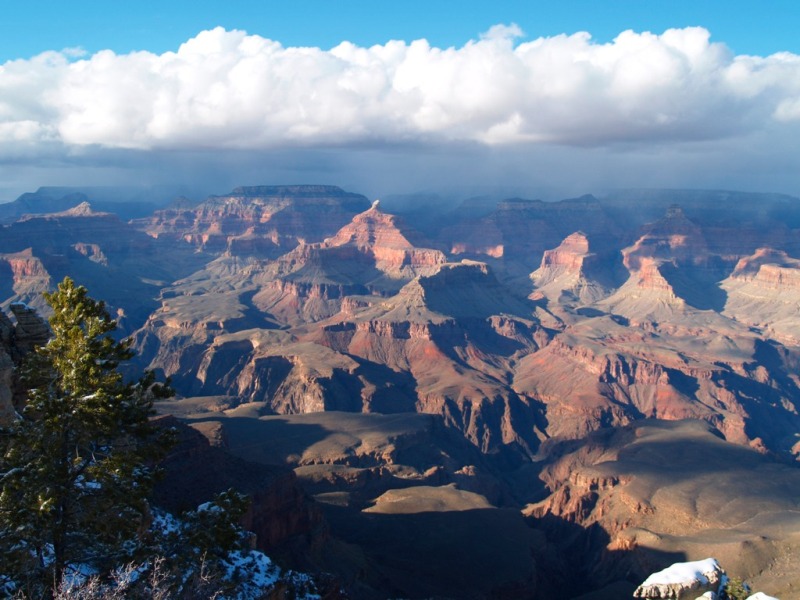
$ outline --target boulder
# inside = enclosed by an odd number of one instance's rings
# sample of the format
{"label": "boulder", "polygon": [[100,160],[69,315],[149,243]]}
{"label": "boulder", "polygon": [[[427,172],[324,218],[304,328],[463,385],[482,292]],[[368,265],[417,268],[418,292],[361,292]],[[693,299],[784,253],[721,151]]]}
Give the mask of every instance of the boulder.
{"label": "boulder", "polygon": [[725,573],[715,558],[709,558],[704,560],[674,564],[667,568],[651,575],[634,591],[634,598],[660,599],[665,598],[680,600],[692,598],[697,598],[698,594],[717,591]]}

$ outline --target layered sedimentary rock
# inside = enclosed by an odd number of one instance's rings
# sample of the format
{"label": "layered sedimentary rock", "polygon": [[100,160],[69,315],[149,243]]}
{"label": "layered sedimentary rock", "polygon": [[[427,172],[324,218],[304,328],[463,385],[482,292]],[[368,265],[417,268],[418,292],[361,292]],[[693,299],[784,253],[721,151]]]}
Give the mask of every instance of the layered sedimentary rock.
{"label": "layered sedimentary rock", "polygon": [[27,248],[17,252],[0,254],[0,272],[2,279],[0,285],[5,298],[12,299],[32,299],[40,298],[43,292],[51,290],[53,286],[51,276],[45,267],[41,259],[33,254],[32,248]]}
{"label": "layered sedimentary rock", "polygon": [[601,302],[604,309],[625,316],[637,322],[646,320],[661,321],[672,317],[685,311],[687,305],[699,305],[704,308],[709,296],[703,294],[703,289],[713,286],[716,275],[711,266],[714,262],[709,254],[701,228],[687,218],[679,205],[669,206],[664,218],[644,227],[644,232],[632,245],[622,249],[623,263],[630,275],[627,281],[613,295]]}
{"label": "layered sedimentary rock", "polygon": [[485,217],[464,219],[445,229],[442,234],[452,255],[482,260],[499,259],[505,277],[525,277],[538,267],[546,250],[554,248],[567,236],[577,231],[583,231],[595,240],[599,248],[606,249],[621,232],[607,216],[601,203],[591,195],[578,198],[553,202],[545,202],[538,200],[510,199],[498,203],[495,210]]}
{"label": "layered sedimentary rock", "polygon": [[333,236],[318,244],[302,245],[277,260],[274,265],[252,279],[260,288],[253,298],[254,305],[273,316],[280,322],[295,325],[329,317],[338,312],[345,297],[372,293],[383,294],[395,292],[406,282],[418,275],[432,272],[447,261],[442,251],[425,247],[421,236],[395,216],[381,212],[377,202],[370,209],[357,215]]}
{"label": "layered sedimentary rock", "polygon": [[[440,414],[483,449],[512,446],[530,454],[546,436],[578,437],[601,427],[623,425],[647,415],[662,418],[700,418],[718,427],[728,439],[780,452],[792,452],[791,431],[798,423],[792,350],[759,342],[758,334],[718,313],[726,294],[714,281],[731,259],[713,253],[704,239],[703,229],[676,206],[669,206],[661,219],[614,238],[614,227],[595,198],[555,203],[508,201],[500,207],[505,235],[521,244],[540,243],[513,233],[511,227],[545,226],[554,232],[590,219],[586,234],[573,230],[544,253],[533,279],[533,303],[524,298],[532,288],[520,286],[508,266],[520,257],[489,258],[494,266],[473,261],[454,263],[396,216],[384,213],[378,204],[352,217],[339,231],[318,243],[303,243],[275,260],[230,252],[162,291],[161,306],[135,338],[145,364],[169,374],[184,393],[229,395],[232,403],[268,400],[266,410],[281,413],[333,410],[394,412],[412,410]],[[629,271],[623,284],[616,267]]]}
{"label": "layered sedimentary rock", "polygon": [[124,223],[114,214],[94,211],[86,201],[67,210],[49,214],[29,215],[3,228],[0,237],[0,276],[5,271],[7,277],[0,277],[0,289],[4,303],[25,302],[46,314],[49,310],[41,293],[50,290],[67,275],[89,288],[93,296],[103,299],[120,322],[122,331],[129,332],[141,326],[155,306],[154,298],[162,286],[197,267],[205,258],[201,255],[194,255],[186,249],[167,247]]}
{"label": "layered sedimentary rock", "polygon": [[767,335],[793,345],[800,343],[800,321],[797,317],[800,306],[800,260],[791,257],[784,251],[775,250],[771,248],[760,248],[752,255],[741,259],[729,277],[722,282],[721,286],[728,294],[723,314],[761,330]]}
{"label": "layered sedimentary rock", "polygon": [[[551,494],[529,514],[592,554],[585,577],[604,585],[619,583],[623,568],[644,575],[679,559],[671,554],[701,547],[697,536],[683,544],[673,523],[733,530],[735,521],[719,519],[707,507],[710,485],[701,473],[684,486],[678,468],[668,490],[641,472],[663,446],[679,450],[668,438],[636,427],[643,419],[696,420],[706,436],[721,436],[747,453],[723,459],[769,470],[774,466],[748,457],[773,453],[787,459],[800,454],[800,384],[798,242],[799,210],[785,198],[745,207],[738,196],[642,195],[641,203],[629,205],[587,197],[559,202],[507,200],[483,217],[450,213],[454,225],[425,239],[405,221],[358,196],[326,187],[244,188],[197,205],[184,202],[140,225],[150,236],[84,205],[61,214],[33,216],[3,229],[0,244],[0,284],[6,306],[46,288],[68,273],[110,304],[125,323],[144,323],[133,336],[140,363],[168,376],[192,407],[246,422],[264,416],[311,437],[328,435],[316,412],[405,419],[404,413],[425,413],[451,435],[507,465],[526,465],[528,471],[507,476],[519,497],[541,499],[531,473],[541,466]],[[324,472],[311,451],[295,468],[308,470],[312,487],[338,507],[348,503],[334,485],[359,487],[358,518],[379,527],[408,517],[411,505],[460,508],[451,512],[482,514],[511,496],[485,491],[494,485],[470,474],[474,460],[444,470],[388,468],[401,452],[412,452],[413,435],[397,444],[361,447],[362,438],[336,456],[336,467]],[[767,554],[787,541],[770,530],[768,542],[751,537],[748,528],[742,545],[725,534],[722,552]],[[678,428],[671,432],[701,455],[716,448]],[[605,438],[603,432],[623,427],[632,438]],[[739,203],[719,213],[722,198]],[[493,515],[508,526],[520,517]],[[794,527],[789,514],[778,508],[782,522]],[[738,488],[724,487],[735,505]],[[668,556],[643,550],[658,546]],[[400,597],[413,587],[391,590]]]}
{"label": "layered sedimentary rock", "polygon": [[[557,598],[561,585],[542,566],[558,562],[541,533],[526,525],[518,510],[510,507],[511,491],[498,475],[491,460],[436,416],[406,413],[399,415],[353,414],[336,412],[252,418],[255,406],[245,405],[216,413],[202,413],[187,417],[193,427],[201,428],[241,459],[266,465],[279,463],[293,468],[300,485],[329,517],[329,536],[342,540],[321,567],[338,575],[355,598],[442,596],[446,597],[520,597]],[[168,409],[198,411],[196,400],[170,401]]]}
{"label": "layered sedimentary rock", "polygon": [[543,349],[522,358],[515,366],[514,390],[526,397],[537,399],[545,404],[549,434],[578,438],[591,430],[610,425],[622,425],[646,416],[667,419],[700,418],[715,426],[730,440],[782,452],[794,452],[793,429],[799,426],[797,384],[792,375],[793,355],[765,342],[745,327],[734,325],[712,312],[673,320],[670,324],[634,326],[613,316],[600,316],[568,327]]}
{"label": "layered sedimentary rock", "polygon": [[276,256],[302,243],[317,242],[332,234],[351,219],[353,215],[369,206],[367,199],[361,195],[346,192],[336,186],[301,185],[297,186],[256,186],[235,188],[229,195],[212,197],[195,207],[177,207],[157,212],[153,219],[140,221],[139,225],[151,236],[178,239],[212,252],[228,251],[238,254],[250,254]]}
{"label": "layered sedimentary rock", "polygon": [[[799,583],[796,570],[783,574],[783,555],[796,553],[800,543],[797,494],[800,474],[793,466],[777,464],[753,451],[722,441],[714,430],[696,421],[642,421],[623,429],[595,433],[582,442],[557,444],[547,448],[546,467],[542,475],[551,493],[546,499],[528,506],[524,511],[549,531],[548,537],[568,554],[583,555],[592,566],[587,576],[592,582],[591,587],[598,588],[618,578],[639,583],[650,574],[678,561],[705,559],[713,555],[729,572],[780,598]],[[570,524],[579,525],[584,534],[569,536]]]}
{"label": "layered sedimentary rock", "polygon": [[570,304],[589,305],[610,294],[617,281],[619,270],[614,255],[600,255],[590,250],[590,242],[585,233],[579,231],[567,236],[557,248],[545,251],[540,267],[530,275],[536,288],[530,298],[545,297],[555,302],[565,302]]}

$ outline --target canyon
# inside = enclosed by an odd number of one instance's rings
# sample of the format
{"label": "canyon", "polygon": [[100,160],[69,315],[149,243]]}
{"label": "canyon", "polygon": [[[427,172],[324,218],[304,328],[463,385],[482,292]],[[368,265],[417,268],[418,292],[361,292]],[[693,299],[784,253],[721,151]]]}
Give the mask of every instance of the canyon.
{"label": "canyon", "polygon": [[[13,313],[0,326],[7,348],[0,365],[9,370],[25,342],[26,314],[48,314],[41,295],[68,274],[106,304],[137,352],[133,367],[169,377],[179,397],[161,404],[158,411],[180,421],[195,459],[175,472],[226,472],[255,498],[249,522],[264,546],[296,569],[329,573],[356,598],[595,598],[629,596],[648,574],[675,562],[716,556],[731,571],[778,598],[800,595],[800,575],[790,567],[800,548],[800,377],[800,199],[772,194],[637,190],[551,202],[513,198],[477,210],[470,202],[421,215],[332,186],[248,186],[198,202],[180,198],[146,214],[126,212],[76,189],[27,195],[7,210],[0,236],[0,307]],[[0,384],[0,418],[14,414],[13,380]],[[206,485],[201,476],[181,493],[201,502]]]}

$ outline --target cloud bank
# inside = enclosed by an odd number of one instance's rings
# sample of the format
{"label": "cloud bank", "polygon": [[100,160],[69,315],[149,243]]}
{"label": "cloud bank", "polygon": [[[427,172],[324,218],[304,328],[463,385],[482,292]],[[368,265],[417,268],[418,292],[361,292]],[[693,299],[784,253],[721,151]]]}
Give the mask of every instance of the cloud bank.
{"label": "cloud bank", "polygon": [[9,159],[89,146],[123,149],[156,150],[216,149],[261,150],[290,147],[471,142],[490,146],[544,144],[596,146],[717,140],[800,125],[800,56],[784,52],[767,57],[735,56],[723,44],[710,42],[708,30],[697,27],[668,30],[662,34],[623,32],[612,43],[596,44],[586,32],[517,43],[522,33],[516,26],[498,26],[460,48],[433,48],[425,41],[392,41],[367,48],[344,42],[331,49],[287,47],[263,37],[219,28],[201,33],[184,43],[177,52],[116,54],[108,50],[77,59],[71,51],[45,53],[30,59],[10,61],[0,66],[0,156]]}

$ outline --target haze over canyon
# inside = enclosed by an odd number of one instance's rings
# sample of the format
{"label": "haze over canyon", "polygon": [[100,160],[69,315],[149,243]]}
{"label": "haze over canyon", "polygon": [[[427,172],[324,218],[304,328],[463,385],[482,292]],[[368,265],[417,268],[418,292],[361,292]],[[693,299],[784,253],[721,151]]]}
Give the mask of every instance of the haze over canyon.
{"label": "haze over canyon", "polygon": [[[137,197],[98,189],[43,188],[0,207],[0,299],[9,314],[5,368],[43,333],[31,309],[48,316],[42,296],[67,274],[106,302],[136,351],[135,369],[151,369],[170,379],[179,396],[158,406],[187,425],[161,503],[202,502],[213,487],[238,485],[254,498],[248,520],[261,547],[291,568],[330,574],[353,598],[606,598],[627,596],[648,574],[673,562],[714,556],[732,573],[781,598],[798,597],[800,576],[794,566],[800,547],[800,378],[800,200],[791,196],[721,191],[634,190],[548,202],[519,198],[438,203],[423,195],[386,197],[382,202],[327,184],[246,186],[199,202],[152,192]],[[0,414],[9,419],[19,402],[9,370],[0,392]]]}

